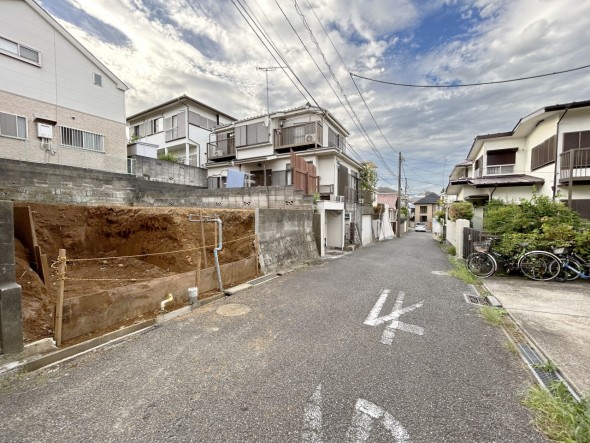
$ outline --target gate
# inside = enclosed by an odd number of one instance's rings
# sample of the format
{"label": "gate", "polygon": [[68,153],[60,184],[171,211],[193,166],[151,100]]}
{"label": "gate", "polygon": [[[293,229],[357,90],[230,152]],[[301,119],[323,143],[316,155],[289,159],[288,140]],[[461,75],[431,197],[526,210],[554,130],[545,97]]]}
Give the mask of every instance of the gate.
{"label": "gate", "polygon": [[307,195],[313,194],[319,192],[319,177],[317,174],[317,170],[315,165],[306,162],[304,158],[296,155],[293,151],[290,154],[291,160],[292,176],[294,188],[301,190]]}

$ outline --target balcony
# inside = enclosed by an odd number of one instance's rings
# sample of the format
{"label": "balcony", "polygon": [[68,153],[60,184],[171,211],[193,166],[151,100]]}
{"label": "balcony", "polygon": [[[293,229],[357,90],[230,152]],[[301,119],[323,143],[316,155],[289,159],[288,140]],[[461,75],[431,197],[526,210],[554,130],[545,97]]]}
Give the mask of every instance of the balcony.
{"label": "balcony", "polygon": [[322,145],[323,141],[323,129],[320,122],[310,122],[300,125],[280,128],[274,130],[274,147],[277,152],[288,152],[291,150],[296,151],[315,148]]}
{"label": "balcony", "polygon": [[572,149],[560,154],[560,183],[570,182],[569,181],[571,177],[573,182],[590,182],[590,148],[584,148],[580,149]]}
{"label": "balcony", "polygon": [[219,140],[207,143],[207,152],[208,160],[223,160],[235,158],[236,155],[235,140],[234,138],[229,138],[225,139]]}

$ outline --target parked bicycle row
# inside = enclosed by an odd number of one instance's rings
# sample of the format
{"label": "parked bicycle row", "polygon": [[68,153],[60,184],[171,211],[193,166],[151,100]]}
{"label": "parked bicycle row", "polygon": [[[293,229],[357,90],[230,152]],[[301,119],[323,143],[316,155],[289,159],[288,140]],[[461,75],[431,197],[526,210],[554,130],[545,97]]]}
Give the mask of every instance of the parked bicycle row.
{"label": "parked bicycle row", "polygon": [[491,276],[498,270],[499,263],[507,273],[519,272],[529,279],[540,281],[554,280],[563,282],[579,279],[590,279],[590,263],[567,247],[553,248],[552,252],[540,250],[526,251],[527,244],[523,243],[519,244],[519,252],[515,255],[503,254],[493,248],[494,238],[490,238],[474,246],[475,251],[466,258],[467,269],[473,274],[484,279]]}

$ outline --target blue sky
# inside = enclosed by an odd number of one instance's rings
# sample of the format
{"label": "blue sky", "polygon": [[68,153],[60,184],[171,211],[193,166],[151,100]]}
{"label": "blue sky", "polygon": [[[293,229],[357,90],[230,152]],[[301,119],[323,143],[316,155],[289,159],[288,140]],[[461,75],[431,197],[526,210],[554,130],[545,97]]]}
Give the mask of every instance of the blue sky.
{"label": "blue sky", "polygon": [[[567,0],[347,0],[234,0],[245,15],[251,17],[279,51],[305,87],[296,88],[281,70],[269,72],[270,103],[273,110],[290,108],[311,101],[331,111],[351,133],[349,140],[361,159],[376,162],[382,186],[397,186],[397,154],[400,150],[405,158],[403,179],[407,179],[410,193],[442,190],[453,165],[465,159],[475,135],[510,131],[519,119],[544,106],[590,99],[587,69],[542,79],[473,88],[423,89],[386,85],[356,78],[354,85],[348,72],[390,82],[420,84],[459,84],[518,78],[590,64],[590,2]],[[129,86],[126,114],[132,114],[184,93],[238,118],[266,113],[266,86],[264,73],[255,68],[278,65],[230,0],[38,0],[43,7]]]}

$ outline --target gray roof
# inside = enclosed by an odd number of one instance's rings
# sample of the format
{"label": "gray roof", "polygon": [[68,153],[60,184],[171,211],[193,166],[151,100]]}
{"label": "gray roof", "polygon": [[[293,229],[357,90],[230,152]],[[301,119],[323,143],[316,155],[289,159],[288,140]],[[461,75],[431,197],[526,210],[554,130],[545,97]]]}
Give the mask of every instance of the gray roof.
{"label": "gray roof", "polygon": [[423,204],[436,204],[440,200],[440,196],[439,195],[435,193],[429,192],[422,198],[414,202],[414,204],[418,205],[419,204],[425,205]]}
{"label": "gray roof", "polygon": [[474,186],[477,188],[488,187],[493,187],[527,186],[537,184],[544,184],[544,178],[535,177],[522,174],[523,175],[498,176],[494,177],[474,178],[467,178],[467,184]]}

